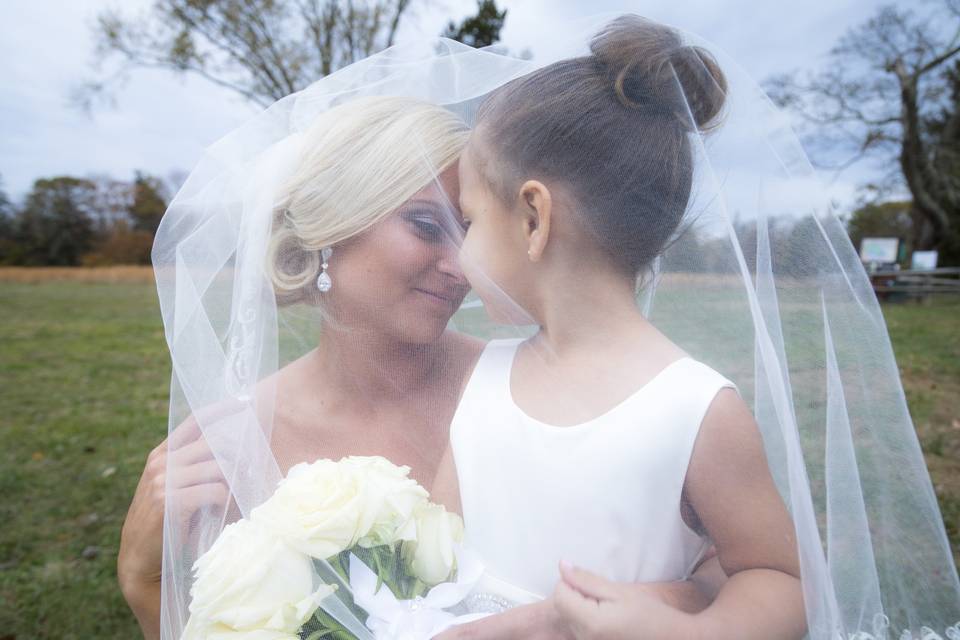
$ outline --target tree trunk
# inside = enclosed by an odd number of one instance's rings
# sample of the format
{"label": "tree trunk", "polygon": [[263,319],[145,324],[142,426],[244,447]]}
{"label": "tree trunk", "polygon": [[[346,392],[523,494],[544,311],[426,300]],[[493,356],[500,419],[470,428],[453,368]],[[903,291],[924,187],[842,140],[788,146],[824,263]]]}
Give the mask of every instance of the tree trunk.
{"label": "tree trunk", "polygon": [[921,251],[934,249],[936,246],[936,236],[933,225],[929,221],[928,217],[918,210],[914,205],[911,209],[910,214],[913,225],[911,243],[911,247],[913,251]]}
{"label": "tree trunk", "polygon": [[951,231],[950,217],[947,212],[952,209],[952,203],[942,196],[948,195],[939,183],[941,179],[931,164],[921,136],[920,119],[917,103],[917,78],[907,71],[901,60],[892,69],[896,74],[900,82],[903,132],[903,140],[900,157],[900,163],[904,176],[913,198],[913,209],[927,224],[916,225],[914,250],[932,248]]}

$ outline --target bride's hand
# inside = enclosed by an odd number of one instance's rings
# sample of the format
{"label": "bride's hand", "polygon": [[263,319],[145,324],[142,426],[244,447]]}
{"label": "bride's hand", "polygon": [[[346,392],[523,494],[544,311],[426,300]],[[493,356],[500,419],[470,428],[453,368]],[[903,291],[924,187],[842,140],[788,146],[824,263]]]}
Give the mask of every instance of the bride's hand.
{"label": "bride's hand", "polygon": [[693,636],[693,616],[674,607],[671,599],[678,595],[670,592],[665,583],[654,584],[613,582],[586,571],[561,564],[561,580],[552,597],[560,617],[576,640],[620,640],[635,639],[654,640]]}
{"label": "bride's hand", "polygon": [[512,639],[535,640],[576,640],[565,623],[560,617],[551,597],[543,601],[531,604],[518,606],[499,614],[490,616],[477,621],[455,626],[434,637],[434,640],[503,640]]}
{"label": "bride's hand", "polygon": [[[159,601],[162,561],[164,508],[168,489],[176,493],[179,525],[185,526],[194,512],[207,505],[224,505],[228,495],[227,487],[218,466],[195,421],[191,418],[176,428],[170,436],[150,452],[123,525],[118,560],[118,579],[125,598],[140,621],[146,635],[151,637],[154,625],[159,634]],[[168,461],[170,468],[176,470],[171,476],[173,483],[167,488]]]}

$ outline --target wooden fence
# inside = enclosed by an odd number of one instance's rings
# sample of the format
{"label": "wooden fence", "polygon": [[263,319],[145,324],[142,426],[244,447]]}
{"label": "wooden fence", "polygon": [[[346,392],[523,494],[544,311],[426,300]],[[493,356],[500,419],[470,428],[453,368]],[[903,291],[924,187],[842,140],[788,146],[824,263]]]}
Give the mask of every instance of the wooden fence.
{"label": "wooden fence", "polygon": [[960,294],[960,268],[940,268],[932,270],[909,270],[876,272],[869,274],[874,290],[880,299],[888,299],[898,297],[925,297],[936,294]]}

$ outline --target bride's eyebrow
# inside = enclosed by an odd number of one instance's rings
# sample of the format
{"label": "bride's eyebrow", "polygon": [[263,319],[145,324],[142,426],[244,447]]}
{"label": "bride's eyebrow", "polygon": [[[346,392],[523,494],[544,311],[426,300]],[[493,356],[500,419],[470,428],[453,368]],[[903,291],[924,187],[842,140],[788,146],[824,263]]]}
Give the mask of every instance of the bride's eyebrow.
{"label": "bride's eyebrow", "polygon": [[439,204],[434,199],[415,198],[405,202],[402,208],[406,209],[412,207],[423,207],[438,211],[440,208]]}
{"label": "bride's eyebrow", "polygon": [[403,218],[411,220],[420,219],[428,219],[438,221],[441,216],[440,209],[433,203],[421,200],[419,201],[409,201],[399,208],[398,212]]}

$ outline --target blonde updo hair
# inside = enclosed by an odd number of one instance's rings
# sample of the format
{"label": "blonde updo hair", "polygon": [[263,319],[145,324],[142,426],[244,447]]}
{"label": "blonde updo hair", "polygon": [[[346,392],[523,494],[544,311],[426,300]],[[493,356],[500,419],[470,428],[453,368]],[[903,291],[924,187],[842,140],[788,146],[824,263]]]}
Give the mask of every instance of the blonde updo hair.
{"label": "blonde updo hair", "polygon": [[306,130],[302,156],[295,170],[281,188],[268,249],[267,267],[279,304],[319,301],[316,278],[321,270],[321,249],[336,245],[365,231],[394,211],[457,160],[467,140],[468,130],[465,124],[444,108],[414,99],[395,97],[360,98],[326,111]]}

